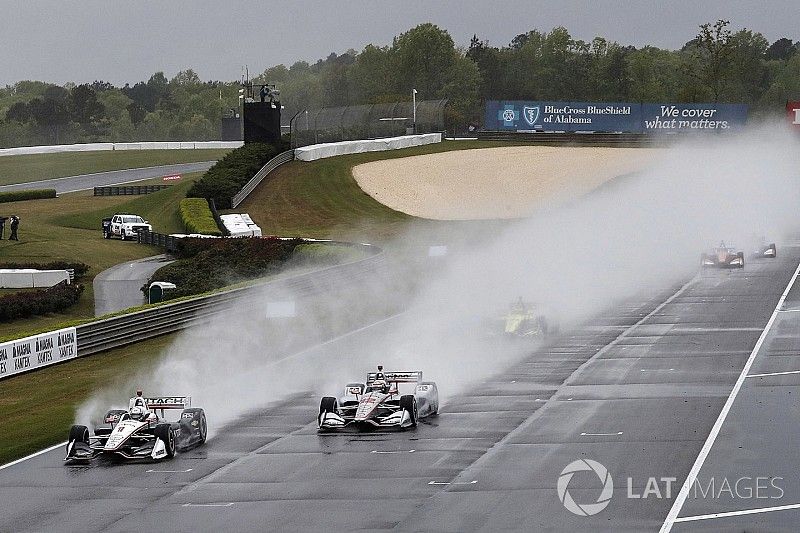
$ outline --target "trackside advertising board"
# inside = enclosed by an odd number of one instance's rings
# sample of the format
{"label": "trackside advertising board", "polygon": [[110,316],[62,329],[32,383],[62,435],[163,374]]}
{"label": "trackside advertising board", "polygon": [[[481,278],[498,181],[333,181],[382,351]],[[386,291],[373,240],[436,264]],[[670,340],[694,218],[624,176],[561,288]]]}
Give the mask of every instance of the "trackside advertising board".
{"label": "trackside advertising board", "polygon": [[684,131],[719,131],[735,129],[744,125],[747,119],[748,106],[740,104],[656,104],[589,102],[515,101],[486,101],[485,129],[495,131],[552,131],[629,132],[634,133]]}
{"label": "trackside advertising board", "polygon": [[37,368],[53,364],[77,357],[77,346],[76,329],[72,327],[54,331],[3,343],[0,343],[0,379]]}
{"label": "trackside advertising board", "polygon": [[796,128],[800,129],[800,101],[788,101],[786,107],[786,109],[790,124],[792,124]]}

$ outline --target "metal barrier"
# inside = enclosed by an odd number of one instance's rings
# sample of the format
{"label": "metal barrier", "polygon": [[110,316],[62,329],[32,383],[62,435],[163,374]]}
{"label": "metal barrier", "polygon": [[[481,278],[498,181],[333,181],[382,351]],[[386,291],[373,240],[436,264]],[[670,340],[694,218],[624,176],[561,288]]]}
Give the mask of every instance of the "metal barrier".
{"label": "metal barrier", "polygon": [[266,176],[281,165],[294,159],[294,150],[289,150],[279,154],[266,163],[242,188],[232,199],[232,208],[237,208],[246,198],[260,183]]}
{"label": "metal barrier", "polygon": [[159,185],[129,186],[111,186],[93,187],[93,196],[107,196],[130,195],[145,195],[171,187],[171,185],[157,184]]}
{"label": "metal barrier", "polygon": [[179,331],[192,326],[206,322],[216,314],[229,310],[232,305],[257,304],[263,302],[263,291],[271,286],[279,290],[289,290],[296,297],[310,296],[324,292],[326,287],[351,285],[365,282],[382,272],[385,265],[384,253],[378,248],[368,247],[375,252],[369,257],[355,261],[296,276],[182,301],[94,322],[76,327],[77,335],[78,358],[154,337]]}
{"label": "metal barrier", "polygon": [[168,235],[144,230],[137,232],[138,243],[152,245],[164,248],[167,252],[172,253],[176,251],[178,238]]}
{"label": "metal barrier", "polygon": [[676,136],[633,133],[540,133],[489,131],[481,131],[476,133],[479,140],[503,141],[540,145],[561,145],[609,147],[629,147],[658,146],[667,144],[676,140]]}

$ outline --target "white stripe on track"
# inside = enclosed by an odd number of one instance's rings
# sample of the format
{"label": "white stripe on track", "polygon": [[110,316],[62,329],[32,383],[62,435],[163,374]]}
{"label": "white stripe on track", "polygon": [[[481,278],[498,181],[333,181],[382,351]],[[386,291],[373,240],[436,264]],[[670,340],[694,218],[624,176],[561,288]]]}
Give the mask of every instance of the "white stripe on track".
{"label": "white stripe on track", "polygon": [[686,499],[691,487],[694,483],[703,465],[742,386],[759,351],[771,328],[787,296],[800,273],[800,265],[799,263],[789,283],[780,298],[777,305],[752,351],[714,425],[691,469],[661,528],[659,533],[669,533],[677,519]]}
{"label": "white stripe on track", "polygon": [[60,447],[65,447],[69,441],[64,441],[64,442],[57,444],[22,458],[16,460],[1,466],[0,465],[0,470],[8,468],[22,462],[56,449]]}

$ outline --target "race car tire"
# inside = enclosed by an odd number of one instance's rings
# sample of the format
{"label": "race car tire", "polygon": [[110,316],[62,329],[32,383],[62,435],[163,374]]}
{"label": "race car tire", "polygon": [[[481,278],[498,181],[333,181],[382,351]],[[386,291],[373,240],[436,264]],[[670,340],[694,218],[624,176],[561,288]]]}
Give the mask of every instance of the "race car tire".
{"label": "race car tire", "polygon": [[423,382],[422,385],[427,385],[433,390],[433,394],[430,400],[431,406],[431,413],[427,416],[434,416],[438,414],[439,401],[438,398],[438,388],[435,382]]}
{"label": "race car tire", "polygon": [[88,445],[89,443],[89,431],[87,427],[82,425],[72,425],[69,436],[69,441],[80,442],[84,443]]}
{"label": "race car tire", "polygon": [[768,257],[775,259],[773,258],[777,258],[777,249],[775,243],[771,244],[769,248],[773,250],[773,254],[770,256]]}
{"label": "race car tire", "polygon": [[739,252],[738,254],[737,252],[737,257],[741,259],[741,263],[738,266],[738,268],[744,268],[744,261],[745,261],[743,252]]}
{"label": "race car tire", "polygon": [[154,435],[165,443],[165,449],[167,457],[171,458],[175,456],[176,450],[176,446],[174,432],[170,423],[165,423],[163,424],[158,424],[154,430]]}
{"label": "race car tire", "polygon": [[[206,416],[202,408],[187,408],[182,411],[180,422],[182,430],[188,436],[193,436],[196,432],[199,438],[196,444],[202,444],[206,441],[207,435],[207,423]],[[188,414],[192,417],[189,419],[184,416]]]}
{"label": "race car tire", "polygon": [[320,415],[327,412],[338,414],[337,400],[333,397],[323,397],[320,404]]}
{"label": "race car tire", "polygon": [[409,413],[411,421],[411,426],[414,427],[417,425],[417,408],[416,399],[414,395],[405,395],[401,396],[399,404],[400,409],[405,409]]}

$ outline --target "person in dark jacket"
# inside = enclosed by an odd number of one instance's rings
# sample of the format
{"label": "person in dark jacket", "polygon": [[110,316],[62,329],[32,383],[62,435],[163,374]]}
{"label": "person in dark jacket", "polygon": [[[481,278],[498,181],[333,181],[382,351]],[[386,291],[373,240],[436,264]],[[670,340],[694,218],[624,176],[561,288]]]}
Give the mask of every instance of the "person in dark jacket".
{"label": "person in dark jacket", "polygon": [[10,226],[11,232],[9,240],[19,241],[17,233],[19,224],[19,217],[14,214],[11,218]]}
{"label": "person in dark jacket", "polygon": [[5,223],[8,218],[9,217],[0,216],[0,239],[4,238],[3,237],[4,230],[5,226]]}

